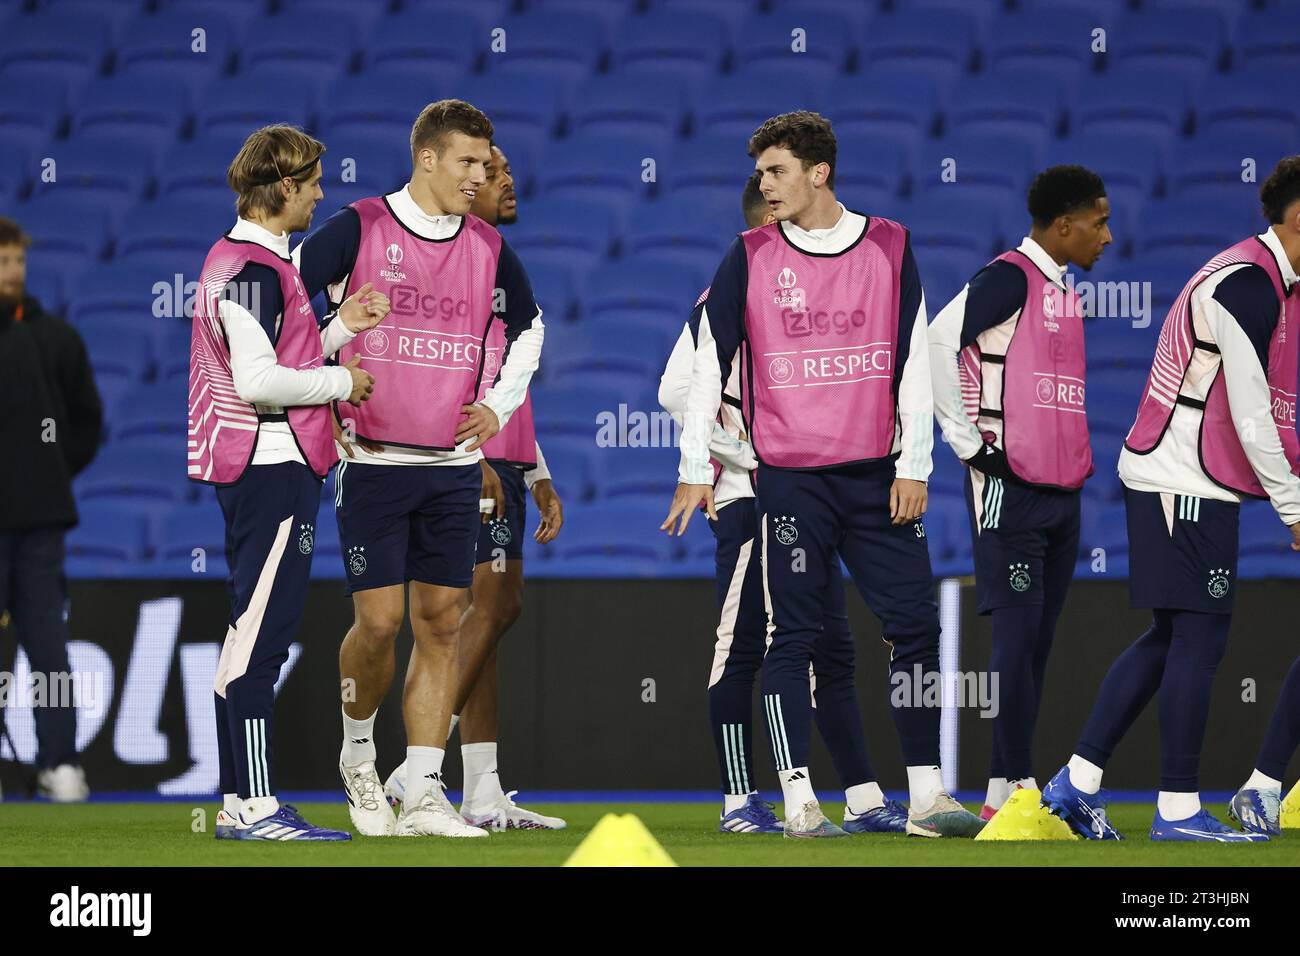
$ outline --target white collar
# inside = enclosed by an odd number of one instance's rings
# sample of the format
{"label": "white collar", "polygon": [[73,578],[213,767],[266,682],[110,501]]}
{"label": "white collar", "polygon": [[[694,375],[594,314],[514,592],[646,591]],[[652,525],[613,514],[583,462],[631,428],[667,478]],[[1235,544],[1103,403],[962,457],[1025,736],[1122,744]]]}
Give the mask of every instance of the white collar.
{"label": "white collar", "polygon": [[1296,271],[1292,265],[1276,233],[1271,228],[1266,230],[1258,237],[1270,251],[1278,263],[1283,281],[1284,289],[1289,291],[1298,278]]}
{"label": "white collar", "polygon": [[837,201],[840,214],[834,225],[824,228],[806,230],[790,222],[782,222],[777,225],[789,241],[797,247],[806,251],[828,254],[832,254],[843,251],[860,239],[863,231],[866,227],[866,219],[862,215],[848,211],[843,204]]}
{"label": "white collar", "polygon": [[1040,244],[1030,237],[1026,236],[1016,250],[1026,256],[1046,275],[1056,283],[1064,285],[1064,277],[1068,269],[1068,265],[1058,264],[1052,256],[1046,252]]}
{"label": "white collar", "polygon": [[289,235],[286,231],[278,235],[272,234],[262,226],[249,220],[239,217],[235,225],[229,232],[229,237],[236,240],[253,242],[266,248],[282,259],[290,259],[289,244]]}
{"label": "white collar", "polygon": [[385,197],[393,212],[401,223],[413,232],[424,238],[439,240],[449,238],[460,228],[462,217],[457,215],[432,216],[424,212],[411,195],[409,183],[400,190],[389,194]]}

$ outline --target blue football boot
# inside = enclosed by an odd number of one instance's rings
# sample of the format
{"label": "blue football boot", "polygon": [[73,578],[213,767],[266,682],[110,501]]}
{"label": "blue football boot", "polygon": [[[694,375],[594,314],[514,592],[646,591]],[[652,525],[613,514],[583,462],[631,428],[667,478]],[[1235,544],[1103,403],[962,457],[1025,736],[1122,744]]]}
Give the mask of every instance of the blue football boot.
{"label": "blue football boot", "polygon": [[1249,832],[1245,833],[1236,831],[1215,818],[1203,807],[1198,813],[1186,819],[1174,821],[1165,820],[1157,810],[1150,834],[1150,838],[1156,841],[1211,842],[1237,843],[1246,842],[1266,842],[1269,838],[1266,834]]}
{"label": "blue football boot", "polygon": [[906,807],[898,801],[887,799],[883,806],[868,810],[861,814],[851,814],[846,806],[843,828],[847,832],[852,834],[869,833],[905,833],[908,819],[908,812]]}
{"label": "blue football boot", "polygon": [[218,839],[281,841],[351,841],[351,834],[347,832],[315,827],[303,819],[294,806],[282,804],[274,814],[249,825],[237,824],[229,834],[224,837],[218,829]]}
{"label": "blue football boot", "polygon": [[745,805],[723,816],[719,825],[720,832],[729,833],[742,833],[779,834],[784,832],[784,825],[774,812],[774,805],[762,800],[756,792],[749,795]]}
{"label": "blue football boot", "polygon": [[1228,813],[1231,819],[1237,822],[1243,831],[1273,836],[1281,834],[1280,818],[1281,806],[1281,797],[1280,790],[1266,789],[1249,789],[1243,788],[1234,795],[1228,807]]}
{"label": "blue football boot", "polygon": [[1109,822],[1105,809],[1109,801],[1109,792],[1103,789],[1094,794],[1087,794],[1071,784],[1068,766],[1061,769],[1042,790],[1041,805],[1049,811],[1063,820],[1077,833],[1085,838],[1095,840],[1120,840],[1124,837]]}

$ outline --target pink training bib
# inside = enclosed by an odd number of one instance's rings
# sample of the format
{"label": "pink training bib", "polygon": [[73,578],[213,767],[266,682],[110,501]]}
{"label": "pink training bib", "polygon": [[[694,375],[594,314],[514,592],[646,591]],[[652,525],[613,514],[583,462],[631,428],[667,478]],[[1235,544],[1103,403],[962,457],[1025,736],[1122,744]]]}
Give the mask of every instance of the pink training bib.
{"label": "pink training bib", "polygon": [[360,245],[344,297],[369,282],[391,299],[391,312],[377,327],[359,335],[338,353],[340,365],[360,354],[361,366],[377,378],[372,398],[358,406],[339,402],[339,419],[353,422],[357,437],[389,445],[445,451],[454,450],[461,405],[473,404],[478,394],[484,359],[484,346],[493,317],[493,303],[501,238],[495,229],[474,216],[464,216],[458,233],[445,240],[424,239],[406,230],[391,212],[381,196],[353,202],[361,223]]}
{"label": "pink training bib", "polygon": [[[189,389],[189,431],[188,476],[196,481],[224,485],[240,480],[256,448],[258,417],[254,406],[238,397],[233,383],[230,355],[218,307],[221,293],[248,261],[271,267],[278,275],[285,308],[275,349],[279,365],[304,371],[324,364],[317,320],[296,268],[259,244],[224,237],[212,247],[203,265],[192,325]],[[305,461],[315,474],[323,478],[337,460],[328,404],[287,408],[286,417]]]}
{"label": "pink training bib", "polygon": [[747,388],[742,389],[755,452],[760,460],[774,467],[815,468],[882,459],[891,454],[896,430],[896,400],[893,383],[898,340],[900,296],[899,276],[907,232],[901,224],[873,216],[861,240],[843,253],[828,256],[810,255],[791,245],[776,222],[742,233],[748,262],[748,288],[745,311]]}

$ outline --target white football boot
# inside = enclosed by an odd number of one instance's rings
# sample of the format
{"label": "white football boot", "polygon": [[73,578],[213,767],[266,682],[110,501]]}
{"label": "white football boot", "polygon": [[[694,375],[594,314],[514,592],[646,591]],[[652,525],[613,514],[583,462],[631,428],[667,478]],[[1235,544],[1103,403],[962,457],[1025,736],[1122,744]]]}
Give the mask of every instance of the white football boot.
{"label": "white football boot", "polygon": [[394,834],[397,822],[394,813],[383,797],[383,789],[372,760],[353,767],[346,767],[340,764],[339,769],[344,785],[349,807],[349,814],[353,825],[360,834],[367,836],[390,836]]}
{"label": "white football boot", "polygon": [[406,771],[407,765],[405,760],[391,772],[384,785],[384,794],[389,804],[395,812],[400,812],[405,793]]}
{"label": "white football boot", "polygon": [[483,812],[471,814],[467,812],[465,803],[461,808],[461,815],[466,822],[474,826],[501,831],[509,829],[536,829],[559,830],[567,827],[566,821],[557,817],[548,816],[517,806],[512,798],[519,791],[511,791],[498,797],[496,803]]}
{"label": "white football boot", "polygon": [[89,790],[82,767],[67,764],[63,764],[55,768],[40,771],[37,778],[39,794],[55,803],[77,803],[86,801],[89,795]]}
{"label": "white football boot", "polygon": [[397,819],[396,836],[440,836],[456,838],[488,837],[488,830],[468,825],[455,810],[439,783],[434,783],[414,806],[403,798],[401,811]]}

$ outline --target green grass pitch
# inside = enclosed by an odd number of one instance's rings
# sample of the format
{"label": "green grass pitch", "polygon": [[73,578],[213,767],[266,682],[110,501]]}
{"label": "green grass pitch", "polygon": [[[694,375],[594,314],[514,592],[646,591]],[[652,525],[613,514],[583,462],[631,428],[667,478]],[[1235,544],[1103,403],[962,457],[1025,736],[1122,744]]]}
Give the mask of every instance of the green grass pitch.
{"label": "green grass pitch", "polygon": [[[348,844],[280,844],[217,842],[211,831],[218,806],[203,804],[208,832],[193,832],[195,806],[181,803],[54,805],[6,802],[0,805],[0,866],[398,866],[555,866],[561,864],[605,812],[636,813],[680,866],[1300,866],[1300,833],[1289,832],[1265,845],[1154,844],[1146,837],[1154,811],[1153,804],[1112,804],[1111,818],[1128,839],[1118,843],[1067,842],[1011,843],[873,835],[818,841],[795,841],[776,836],[723,835],[716,830],[717,808],[713,803],[573,804],[537,805],[534,809],[563,816],[570,824],[565,832],[513,831],[478,840],[359,838]],[[345,804],[301,804],[305,817],[321,826],[348,827]],[[843,805],[827,803],[823,807],[832,820],[840,820]]]}

